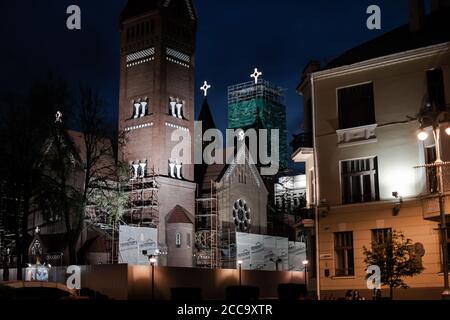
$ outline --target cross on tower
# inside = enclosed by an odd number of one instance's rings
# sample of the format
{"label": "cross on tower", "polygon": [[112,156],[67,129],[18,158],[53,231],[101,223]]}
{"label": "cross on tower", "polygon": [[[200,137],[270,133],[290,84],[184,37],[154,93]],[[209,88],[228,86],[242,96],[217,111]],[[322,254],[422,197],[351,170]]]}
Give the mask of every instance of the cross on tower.
{"label": "cross on tower", "polygon": [[207,81],[204,81],[204,83],[202,87],[201,86],[200,90],[204,91],[204,95],[205,97],[207,96],[207,92],[211,87],[212,86],[208,84]]}
{"label": "cross on tower", "polygon": [[259,83],[258,82],[258,79],[261,75],[262,77],[262,72],[258,71],[258,70],[256,67],[254,70],[254,73],[250,75],[250,77],[255,79],[255,84]]}

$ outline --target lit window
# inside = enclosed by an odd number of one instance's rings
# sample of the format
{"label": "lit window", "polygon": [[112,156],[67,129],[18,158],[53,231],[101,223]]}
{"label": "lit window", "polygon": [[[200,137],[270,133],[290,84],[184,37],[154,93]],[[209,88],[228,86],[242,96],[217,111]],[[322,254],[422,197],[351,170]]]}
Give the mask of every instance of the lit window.
{"label": "lit window", "polygon": [[191,247],[191,235],[189,232],[187,235],[187,246],[190,247]]}
{"label": "lit window", "polygon": [[180,233],[176,233],[176,240],[175,238],[176,242],[176,247],[179,248],[181,247],[181,235]]}
{"label": "lit window", "polygon": [[341,177],[342,199],[343,204],[359,203],[363,202],[378,201],[379,199],[378,176],[377,161],[377,157],[371,158],[345,161],[341,161]]}

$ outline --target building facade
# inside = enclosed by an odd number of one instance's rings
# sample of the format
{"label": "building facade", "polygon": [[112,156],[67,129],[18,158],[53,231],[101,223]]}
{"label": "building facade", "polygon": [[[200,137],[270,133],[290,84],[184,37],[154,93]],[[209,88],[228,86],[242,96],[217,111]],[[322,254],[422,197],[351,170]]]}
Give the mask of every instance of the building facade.
{"label": "building facade", "polygon": [[[158,246],[162,252],[167,250],[167,262],[162,255],[159,264],[192,266],[192,245],[190,259],[181,264],[179,255],[185,257],[190,256],[175,243],[177,239],[167,236],[179,233],[173,227],[180,224],[172,224],[168,232],[168,214],[178,206],[191,217],[187,220],[193,221],[194,214],[195,194],[193,155],[195,48],[197,20],[192,1],[162,1],[156,0],[146,1],[130,0],[122,13],[121,20],[120,102],[119,107],[119,132],[125,132],[125,141],[119,151],[119,159],[129,164],[131,180],[141,182],[141,190],[158,187],[158,199],[151,198],[147,201],[142,201],[131,209],[126,217],[128,223],[158,228]],[[152,181],[155,176],[157,185],[145,184]],[[182,226],[180,232],[190,229]],[[188,239],[191,235],[185,235],[182,239]]]}
{"label": "building facade", "polygon": [[[417,114],[425,107],[435,104],[447,111],[450,97],[450,38],[444,30],[448,30],[449,12],[441,8],[426,18],[422,6],[412,7],[410,25],[404,26],[347,52],[321,69],[315,61],[306,67],[298,92],[304,96],[306,131],[298,140],[292,160],[306,163],[307,201],[316,208],[316,225],[318,251],[317,258],[321,298],[342,297],[348,289],[356,289],[369,299],[373,294],[367,287],[363,247],[370,248],[374,241],[380,241],[393,231],[401,232],[419,249],[415,253],[425,269],[420,275],[405,280],[411,289],[398,291],[394,294],[399,298],[439,299],[443,289],[442,256],[438,226],[439,212],[434,173],[417,166],[435,162],[435,144],[432,134],[423,142],[417,139],[418,126]],[[442,129],[441,134],[442,157],[444,161],[450,160],[450,139]],[[445,191],[450,190],[446,178]],[[446,197],[446,213],[450,208]]]}

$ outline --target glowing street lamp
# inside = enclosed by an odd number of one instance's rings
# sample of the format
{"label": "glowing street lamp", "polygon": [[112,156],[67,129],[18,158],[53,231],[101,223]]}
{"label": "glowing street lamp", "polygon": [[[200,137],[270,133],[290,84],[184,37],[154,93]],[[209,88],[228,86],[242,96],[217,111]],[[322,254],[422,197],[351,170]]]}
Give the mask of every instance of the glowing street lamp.
{"label": "glowing street lamp", "polygon": [[239,260],[237,261],[239,268],[239,285],[240,287],[242,283],[241,279],[242,280],[241,274],[242,272],[242,268],[243,260]]}
{"label": "glowing street lamp", "polygon": [[418,120],[420,124],[418,139],[422,141],[426,140],[428,136],[426,129],[432,127],[433,137],[435,141],[436,159],[434,165],[433,165],[436,169],[438,180],[438,190],[439,200],[440,218],[441,244],[443,268],[444,288],[442,294],[442,298],[446,300],[450,300],[450,294],[448,273],[449,269],[448,260],[447,233],[445,208],[444,199],[444,187],[442,167],[444,163],[441,158],[441,145],[440,141],[441,137],[441,128],[445,126],[445,133],[450,136],[450,128],[449,124],[450,120],[450,114],[447,110],[448,106],[437,106],[436,103],[431,104],[427,103],[421,110],[418,116]]}
{"label": "glowing street lamp", "polygon": [[307,285],[307,267],[309,263],[309,261],[307,260],[303,260],[302,263],[304,267],[305,277],[305,288]]}
{"label": "glowing street lamp", "polygon": [[421,131],[420,129],[417,135],[418,139],[421,141],[425,141],[428,137],[428,133],[424,130],[422,129]]}
{"label": "glowing street lamp", "polygon": [[157,260],[155,256],[151,255],[149,259],[149,261],[151,265],[152,279],[151,278],[152,284],[152,300],[154,300],[154,267]]}

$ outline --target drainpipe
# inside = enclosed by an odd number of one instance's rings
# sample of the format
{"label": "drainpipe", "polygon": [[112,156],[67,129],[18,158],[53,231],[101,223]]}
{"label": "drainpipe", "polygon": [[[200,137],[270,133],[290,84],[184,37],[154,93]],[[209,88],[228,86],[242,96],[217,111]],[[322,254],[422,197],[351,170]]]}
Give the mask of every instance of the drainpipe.
{"label": "drainpipe", "polygon": [[315,194],[315,235],[316,257],[316,288],[318,300],[322,299],[321,298],[320,287],[320,261],[319,238],[319,210],[318,206],[320,202],[319,194],[319,180],[317,154],[317,148],[315,130],[316,132],[315,111],[315,96],[314,77],[314,73],[311,73],[310,77],[311,85],[312,116],[313,142],[313,154],[314,182],[315,190],[313,191]]}

